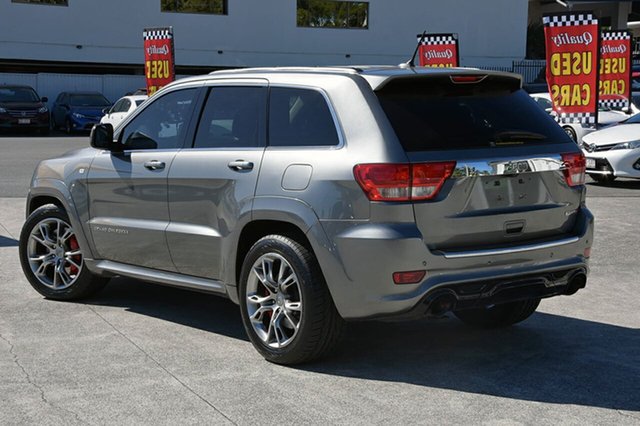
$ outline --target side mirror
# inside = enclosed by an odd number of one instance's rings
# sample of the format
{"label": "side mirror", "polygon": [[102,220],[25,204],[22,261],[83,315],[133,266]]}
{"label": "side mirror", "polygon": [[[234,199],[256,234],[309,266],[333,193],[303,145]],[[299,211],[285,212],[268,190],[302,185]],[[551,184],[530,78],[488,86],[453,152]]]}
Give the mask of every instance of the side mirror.
{"label": "side mirror", "polygon": [[113,139],[114,135],[114,131],[113,127],[109,122],[104,124],[98,124],[93,127],[90,134],[90,145],[95,148],[107,150],[112,151],[118,151],[119,144],[114,143]]}
{"label": "side mirror", "polygon": [[111,107],[106,107],[102,109],[102,113],[105,114],[109,114]]}
{"label": "side mirror", "polygon": [[48,102],[48,97],[42,97],[41,100],[41,102],[46,103]]}

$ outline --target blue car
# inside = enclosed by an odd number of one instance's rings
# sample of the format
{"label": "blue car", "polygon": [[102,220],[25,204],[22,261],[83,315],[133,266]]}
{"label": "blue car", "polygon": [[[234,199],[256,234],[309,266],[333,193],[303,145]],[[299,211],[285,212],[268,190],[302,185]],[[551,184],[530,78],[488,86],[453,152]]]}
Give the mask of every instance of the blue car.
{"label": "blue car", "polygon": [[99,123],[104,114],[104,110],[109,108],[111,104],[100,92],[62,92],[58,96],[53,106],[52,115],[53,127],[64,129],[67,133],[71,133],[81,131],[89,131],[95,124]]}

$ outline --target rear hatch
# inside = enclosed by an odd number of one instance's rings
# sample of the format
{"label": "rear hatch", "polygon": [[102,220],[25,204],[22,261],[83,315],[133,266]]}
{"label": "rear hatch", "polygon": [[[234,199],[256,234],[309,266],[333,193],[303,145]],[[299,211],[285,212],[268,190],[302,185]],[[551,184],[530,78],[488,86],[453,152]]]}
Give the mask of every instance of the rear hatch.
{"label": "rear hatch", "polygon": [[413,203],[416,222],[429,248],[433,250],[458,251],[514,246],[529,242],[559,239],[572,233],[582,198],[584,175],[584,159],[577,147],[562,130],[520,87],[520,79],[510,74],[452,74],[425,75],[394,78],[377,88],[376,94],[413,168],[419,168],[425,163],[456,164],[433,199]]}

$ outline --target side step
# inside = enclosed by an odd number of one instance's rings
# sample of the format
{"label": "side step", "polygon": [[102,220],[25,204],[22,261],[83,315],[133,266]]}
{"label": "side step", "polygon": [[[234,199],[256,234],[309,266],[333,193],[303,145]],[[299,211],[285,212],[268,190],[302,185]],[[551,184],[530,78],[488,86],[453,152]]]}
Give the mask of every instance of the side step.
{"label": "side step", "polygon": [[86,259],[89,269],[100,274],[124,276],[160,284],[200,291],[225,296],[227,295],[225,284],[219,281],[183,275],[171,272],[161,271],[106,260],[92,261]]}

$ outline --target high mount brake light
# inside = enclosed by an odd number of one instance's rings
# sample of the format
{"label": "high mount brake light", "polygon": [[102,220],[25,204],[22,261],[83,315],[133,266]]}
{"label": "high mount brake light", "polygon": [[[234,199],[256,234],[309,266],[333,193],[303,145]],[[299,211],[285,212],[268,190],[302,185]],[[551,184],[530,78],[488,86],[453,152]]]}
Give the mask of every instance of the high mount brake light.
{"label": "high mount brake light", "polygon": [[569,153],[561,155],[564,166],[563,172],[568,185],[573,187],[574,186],[583,185],[586,180],[586,159],[583,153]]}
{"label": "high mount brake light", "polygon": [[447,179],[452,175],[456,162],[435,162],[411,164],[388,164],[384,163],[374,164],[359,164],[354,167],[354,175],[357,181],[367,196],[371,201],[416,201],[433,199],[439,192]]}
{"label": "high mount brake light", "polygon": [[450,78],[453,83],[476,83],[480,82],[486,78],[486,75],[454,75],[450,76]]}

